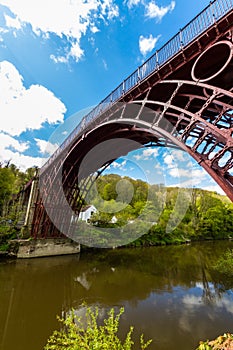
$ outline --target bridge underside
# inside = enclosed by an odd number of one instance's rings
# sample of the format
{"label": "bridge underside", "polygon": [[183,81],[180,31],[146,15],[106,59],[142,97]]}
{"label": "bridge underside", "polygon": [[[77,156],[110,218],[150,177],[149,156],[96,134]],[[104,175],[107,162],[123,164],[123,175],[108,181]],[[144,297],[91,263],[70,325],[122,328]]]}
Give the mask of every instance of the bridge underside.
{"label": "bridge underside", "polygon": [[88,123],[69,145],[40,175],[40,196],[38,196],[32,227],[32,233],[35,237],[59,235],[59,232],[67,233],[67,222],[71,222],[73,214],[79,214],[87,194],[93,183],[99,175],[112,161],[134,149],[148,145],[177,147],[187,152],[206,170],[233,201],[233,136],[233,50],[232,29],[233,13],[230,13],[211,27],[203,34],[184,48],[158,70],[142,81],[138,82],[135,87],[122,96],[117,102],[110,105],[96,118]]}

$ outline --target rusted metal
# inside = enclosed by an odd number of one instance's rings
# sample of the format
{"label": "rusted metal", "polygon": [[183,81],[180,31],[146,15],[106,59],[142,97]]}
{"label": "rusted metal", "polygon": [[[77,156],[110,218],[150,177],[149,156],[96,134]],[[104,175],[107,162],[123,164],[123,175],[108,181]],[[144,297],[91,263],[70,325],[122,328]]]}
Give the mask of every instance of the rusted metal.
{"label": "rusted metal", "polygon": [[[225,34],[231,28],[233,17],[232,8],[233,10],[233,0],[214,0],[200,13],[153,55],[139,67],[102,101],[89,113],[85,116],[77,127],[73,131],[47,162],[41,169],[41,173],[57,158],[60,153],[68,147],[75,139],[77,135],[83,132],[88,124],[95,121],[103,112],[107,110],[115,103],[122,100],[122,96],[129,94],[128,93],[142,82],[149,78],[153,73],[161,71],[173,59],[171,64],[173,72],[178,66],[174,65],[177,59],[179,54],[184,55],[185,49],[187,52],[187,59],[191,57],[189,52],[195,51],[191,55],[195,56],[198,52],[195,47],[193,51],[193,47],[197,42],[199,45],[199,52],[203,51],[203,46],[210,44],[223,34]],[[157,81],[165,77],[160,73],[160,77]],[[181,64],[184,64],[183,59]]]}
{"label": "rusted metal", "polygon": [[[66,213],[63,209],[67,202],[78,216],[89,189],[104,168],[115,159],[124,153],[120,145],[109,151],[109,160],[97,158],[89,168],[89,172],[84,169],[80,169],[80,165],[88,152],[99,143],[116,138],[124,138],[136,141],[142,146],[151,142],[158,146],[179,147],[188,152],[211,176],[221,187],[229,197],[233,201],[233,138],[233,78],[232,74],[233,66],[232,52],[233,8],[233,0],[214,0],[208,6],[175,36],[126,79],[95,108],[88,114],[82,120],[60,147],[42,168],[40,172],[41,194],[43,201],[38,197],[37,204],[34,215],[32,234],[36,237],[43,236],[60,235],[59,231],[52,223],[45,211],[45,207],[56,210],[59,216],[59,225],[63,225],[67,221]],[[136,107],[134,115],[127,113],[132,106]],[[146,112],[145,108],[150,108],[150,113]],[[59,183],[59,175],[63,180]]]}

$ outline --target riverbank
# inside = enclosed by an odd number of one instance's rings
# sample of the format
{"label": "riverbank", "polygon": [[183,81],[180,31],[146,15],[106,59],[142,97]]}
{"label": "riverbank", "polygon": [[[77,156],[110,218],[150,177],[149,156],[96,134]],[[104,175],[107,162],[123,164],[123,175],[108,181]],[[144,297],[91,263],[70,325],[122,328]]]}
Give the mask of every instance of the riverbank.
{"label": "riverbank", "polygon": [[[79,254],[83,251],[98,251],[107,248],[98,248],[82,245],[69,239],[64,237],[65,238],[60,238],[38,239],[35,240],[31,238],[27,239],[14,239],[7,242],[5,246],[7,250],[0,251],[0,258],[17,258],[21,259],[45,257],[53,256],[66,255]],[[227,237],[224,239],[216,239],[209,237],[196,240],[191,240],[183,236],[178,238],[173,239],[160,239],[147,234],[132,242],[124,246],[115,247],[110,249],[146,248],[153,247],[166,246],[185,245],[195,243],[223,241],[232,241],[232,237]]]}
{"label": "riverbank", "polygon": [[51,238],[49,239],[18,239],[10,240],[7,245],[7,251],[0,251],[0,257],[7,257],[23,259],[32,258],[44,257],[64,255],[80,254],[80,244],[73,241],[67,238]]}

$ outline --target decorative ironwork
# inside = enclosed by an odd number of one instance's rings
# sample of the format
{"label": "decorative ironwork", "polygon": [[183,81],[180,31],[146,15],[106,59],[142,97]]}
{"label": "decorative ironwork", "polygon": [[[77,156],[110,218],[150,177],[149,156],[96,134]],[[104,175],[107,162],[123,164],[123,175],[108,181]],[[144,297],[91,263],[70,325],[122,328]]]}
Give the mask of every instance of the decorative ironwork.
{"label": "decorative ironwork", "polygon": [[84,117],[80,123],[51,157],[41,169],[42,173],[64,149],[66,149],[77,136],[79,134],[84,131],[88,124],[96,119],[105,111],[118,101],[133,88],[155,71],[158,71],[169,60],[178,53],[184,50],[184,48],[214,24],[232,10],[233,6],[233,0],[214,0],[201,12],[163,46],[158,50],[146,61],[139,67],[102,101],[91,111]]}
{"label": "decorative ironwork", "polygon": [[32,227],[32,236],[43,236],[60,235],[59,231],[50,220],[45,211],[45,207],[57,216],[57,227],[64,227],[68,221],[73,221],[72,215],[64,211],[64,206],[68,204],[77,215],[80,211],[90,188],[103,169],[115,159],[131,149],[116,147],[109,151],[108,158],[96,156],[92,164],[87,167],[81,167],[85,155],[94,147],[102,142],[116,138],[123,138],[135,141],[140,146],[151,144],[158,146],[179,147],[186,151],[208,172],[223,189],[229,197],[233,200],[233,86],[232,32],[233,28],[233,0],[214,0],[208,6],[175,36],[126,79],[97,106],[83,118],[81,122],[42,168],[40,172],[41,193],[38,197]]}

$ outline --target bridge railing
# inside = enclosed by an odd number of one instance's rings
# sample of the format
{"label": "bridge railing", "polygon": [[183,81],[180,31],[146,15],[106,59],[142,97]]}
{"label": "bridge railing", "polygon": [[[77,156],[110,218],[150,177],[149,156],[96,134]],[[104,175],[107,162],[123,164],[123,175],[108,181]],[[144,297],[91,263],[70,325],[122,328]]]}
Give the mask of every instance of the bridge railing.
{"label": "bridge railing", "polygon": [[197,37],[212,25],[233,9],[233,0],[215,0],[210,2],[210,4],[175,35],[164,45],[158,50],[129,76],[125,80],[91,111],[87,114],[70,134],[67,138],[48,160],[41,169],[41,174],[53,161],[75,138],[79,134],[86,128],[88,124],[92,122],[112,105],[118,101],[128,92],[140,82],[149,76],[150,74],[159,69],[170,59],[175,55],[183,48],[192,42]]}

